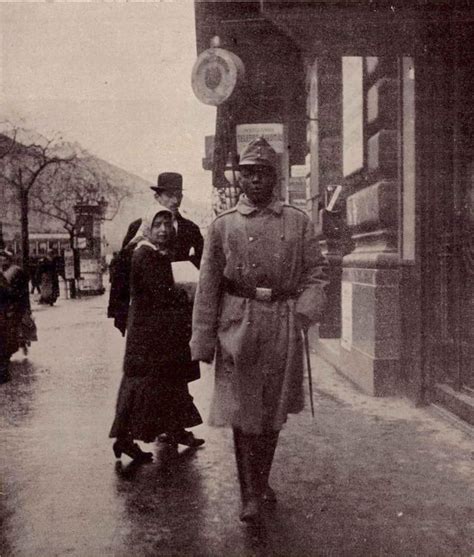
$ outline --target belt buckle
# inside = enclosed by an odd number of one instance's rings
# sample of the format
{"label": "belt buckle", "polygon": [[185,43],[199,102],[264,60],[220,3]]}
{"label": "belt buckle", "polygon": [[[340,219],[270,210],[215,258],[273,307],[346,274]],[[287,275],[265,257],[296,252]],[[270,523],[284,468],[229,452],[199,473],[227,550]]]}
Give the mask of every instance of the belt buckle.
{"label": "belt buckle", "polygon": [[270,288],[256,287],[256,290],[255,299],[259,301],[271,301],[272,297],[272,289]]}

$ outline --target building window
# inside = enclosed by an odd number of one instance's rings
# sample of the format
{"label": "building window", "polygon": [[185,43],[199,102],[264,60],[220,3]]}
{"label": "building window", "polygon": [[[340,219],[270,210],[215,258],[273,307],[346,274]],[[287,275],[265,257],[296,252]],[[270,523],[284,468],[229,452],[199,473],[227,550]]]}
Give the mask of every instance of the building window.
{"label": "building window", "polygon": [[415,72],[414,59],[410,57],[401,57],[402,88],[402,108],[401,112],[402,118],[401,126],[402,132],[402,187],[401,258],[406,261],[414,261],[416,254],[416,244],[415,240],[416,228],[416,183],[415,178],[416,174],[415,155]]}
{"label": "building window", "polygon": [[343,174],[346,177],[362,169],[364,165],[364,106],[363,83],[363,57],[342,57],[342,74],[343,92],[342,99],[343,131]]}

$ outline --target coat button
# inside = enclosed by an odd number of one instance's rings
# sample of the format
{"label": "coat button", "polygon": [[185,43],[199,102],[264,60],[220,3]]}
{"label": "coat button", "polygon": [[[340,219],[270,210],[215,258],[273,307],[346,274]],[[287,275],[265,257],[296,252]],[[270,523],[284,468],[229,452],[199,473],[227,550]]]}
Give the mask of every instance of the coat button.
{"label": "coat button", "polygon": [[251,267],[252,265],[252,268],[256,268],[257,266],[257,264],[256,263],[252,263]]}
{"label": "coat button", "polygon": [[254,241],[254,237],[253,236],[249,236],[248,241],[249,239],[249,243],[250,242]]}

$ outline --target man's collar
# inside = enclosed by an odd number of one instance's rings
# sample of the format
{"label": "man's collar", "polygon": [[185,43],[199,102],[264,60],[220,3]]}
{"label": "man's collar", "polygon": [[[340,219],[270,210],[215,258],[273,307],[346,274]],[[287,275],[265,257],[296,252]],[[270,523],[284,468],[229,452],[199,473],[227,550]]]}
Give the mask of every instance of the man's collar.
{"label": "man's collar", "polygon": [[248,215],[254,212],[269,210],[279,215],[283,209],[283,203],[274,197],[271,202],[267,206],[260,208],[254,205],[248,198],[245,194],[242,194],[235,208],[243,215]]}

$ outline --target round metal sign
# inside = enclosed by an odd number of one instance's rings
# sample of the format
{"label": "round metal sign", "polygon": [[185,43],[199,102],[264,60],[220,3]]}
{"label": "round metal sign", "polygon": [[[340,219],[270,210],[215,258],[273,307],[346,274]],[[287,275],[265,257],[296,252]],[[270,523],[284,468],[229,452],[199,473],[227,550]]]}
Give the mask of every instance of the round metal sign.
{"label": "round metal sign", "polygon": [[227,100],[231,97],[239,83],[241,83],[244,75],[244,67],[243,63],[239,57],[233,53],[220,48],[210,48],[200,54],[194,65],[192,73],[192,87],[195,94],[198,99],[205,104],[216,106]]}

